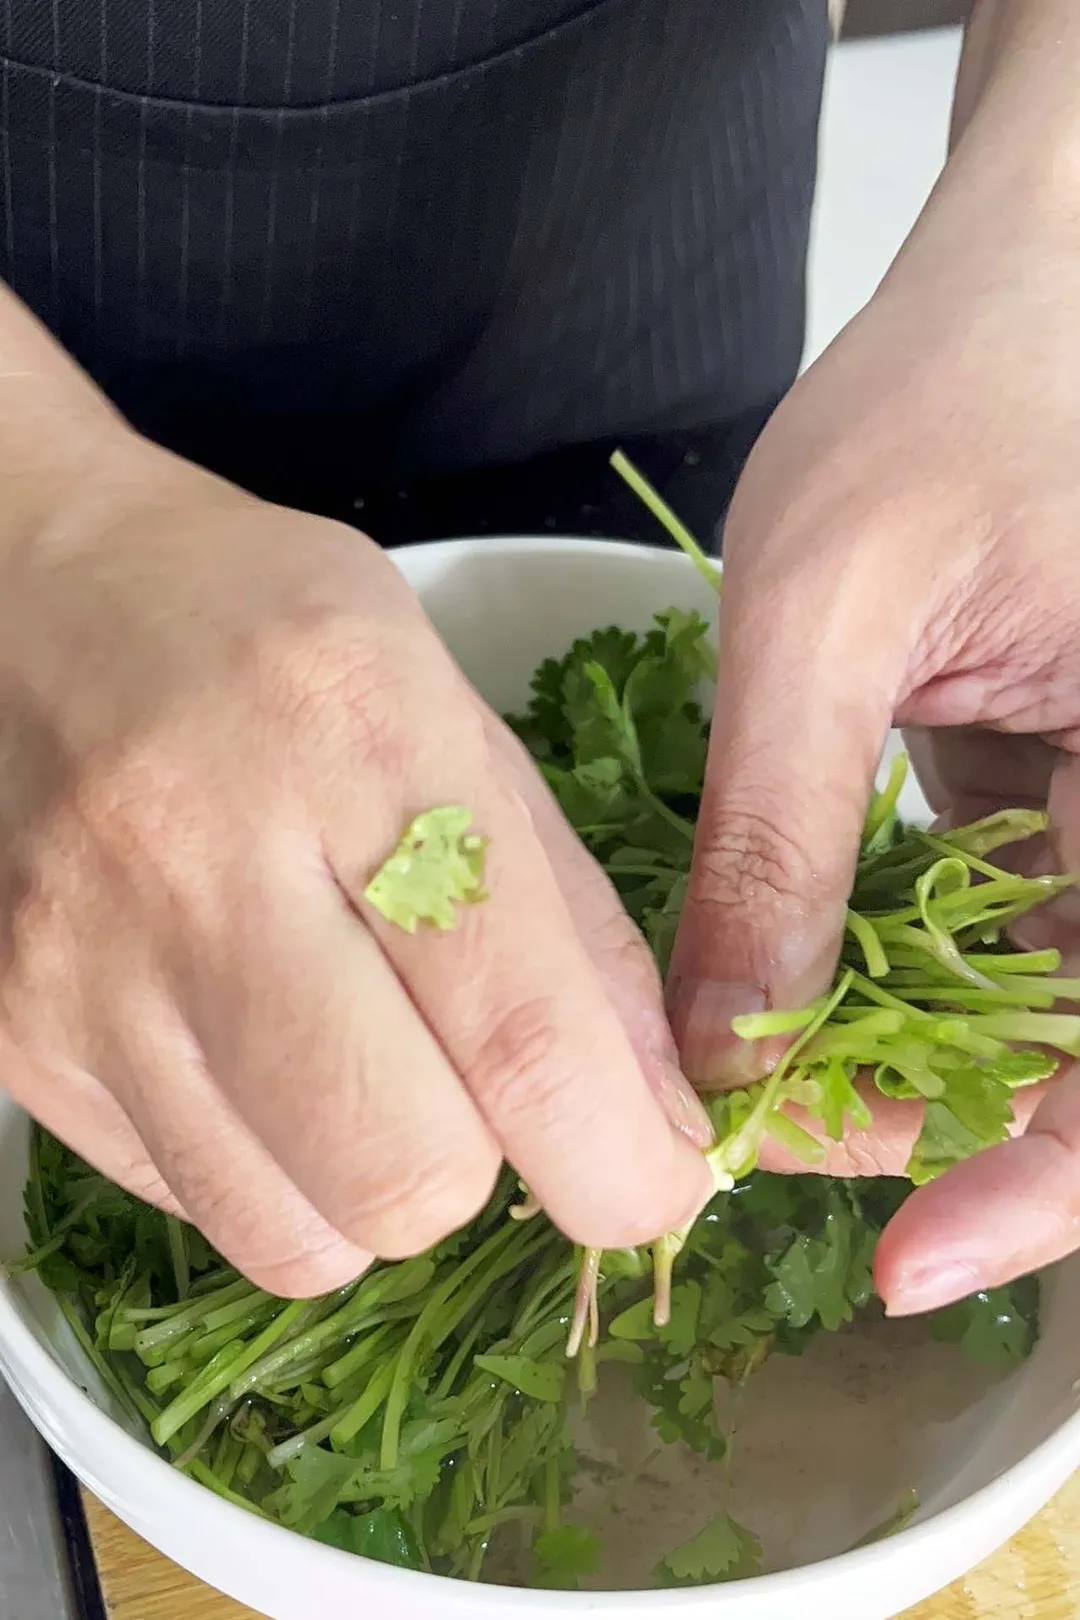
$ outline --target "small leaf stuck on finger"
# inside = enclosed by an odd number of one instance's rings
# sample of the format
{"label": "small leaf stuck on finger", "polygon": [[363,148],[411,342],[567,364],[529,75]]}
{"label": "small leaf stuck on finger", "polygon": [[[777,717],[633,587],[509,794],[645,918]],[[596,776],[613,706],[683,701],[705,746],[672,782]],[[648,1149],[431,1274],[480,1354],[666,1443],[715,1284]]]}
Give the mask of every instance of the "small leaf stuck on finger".
{"label": "small leaf stuck on finger", "polygon": [[470,831],[472,812],[461,806],[445,806],[422,813],[411,822],[402,839],[365,889],[365,897],[389,922],[413,935],[422,923],[447,932],[458,926],[458,905],[479,903],[488,897],[484,889],[484,860],[486,840]]}

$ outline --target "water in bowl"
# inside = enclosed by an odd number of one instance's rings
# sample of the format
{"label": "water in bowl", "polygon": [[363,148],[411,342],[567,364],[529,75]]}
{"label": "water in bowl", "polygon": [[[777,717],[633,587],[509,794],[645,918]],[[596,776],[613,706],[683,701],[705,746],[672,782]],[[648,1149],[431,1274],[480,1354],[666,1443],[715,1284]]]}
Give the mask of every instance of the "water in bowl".
{"label": "water in bowl", "polygon": [[[801,1357],[775,1355],[737,1392],[720,1383],[717,1397],[733,1439],[728,1460],[707,1462],[683,1446],[660,1443],[623,1367],[606,1366],[580,1436],[583,1460],[571,1518],[598,1536],[604,1549],[600,1569],[581,1584],[599,1590],[648,1588],[660,1557],[692,1536],[717,1512],[728,1511],[762,1540],[766,1570],[796,1567],[845,1551],[892,1517],[906,1493],[916,1490],[922,1499],[972,1445],[986,1421],[986,1399],[1002,1381],[1001,1375],[974,1365],[955,1345],[936,1343],[920,1321],[889,1321],[881,1317],[815,1339]],[[511,1533],[491,1549],[484,1579],[514,1585],[526,1583],[528,1564]]]}

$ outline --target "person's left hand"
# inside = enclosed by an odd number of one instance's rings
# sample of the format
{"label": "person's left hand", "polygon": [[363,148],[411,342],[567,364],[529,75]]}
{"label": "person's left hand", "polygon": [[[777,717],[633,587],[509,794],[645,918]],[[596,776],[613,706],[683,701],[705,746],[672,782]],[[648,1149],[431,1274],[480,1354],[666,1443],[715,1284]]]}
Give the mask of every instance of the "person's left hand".
{"label": "person's left hand", "polygon": [[[719,694],[693,872],[668,993],[686,1070],[698,1084],[745,1083],[755,1060],[729,1033],[734,1014],[804,1004],[823,990],[834,972],[863,816],[886,735],[894,721],[915,729],[915,759],[935,810],[967,818],[1004,804],[1050,803],[1060,870],[1080,868],[1080,247],[1076,221],[1056,215],[1033,176],[1024,208],[995,208],[992,167],[961,152],[915,235],[872,303],[799,383],[768,426],[746,469],[726,526]],[[1018,1275],[1080,1246],[1080,1080],[1055,1082],[1023,1138],[990,1150],[914,1194],[878,1246],[877,1282],[891,1312],[923,1310]],[[834,1173],[900,1172],[920,1123],[912,1106],[874,1098],[874,1127],[825,1164]]]}

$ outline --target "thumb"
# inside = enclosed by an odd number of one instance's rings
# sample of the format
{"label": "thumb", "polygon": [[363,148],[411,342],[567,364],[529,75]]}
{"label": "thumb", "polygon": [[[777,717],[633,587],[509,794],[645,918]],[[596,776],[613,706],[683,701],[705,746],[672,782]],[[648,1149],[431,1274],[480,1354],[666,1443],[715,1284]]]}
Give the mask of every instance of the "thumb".
{"label": "thumb", "polygon": [[1080,1076],[1075,1070],[1048,1088],[1025,1134],[975,1155],[919,1189],[901,1207],[881,1237],[874,1259],[875,1283],[890,1315],[909,1315],[943,1307],[978,1290],[999,1286],[1056,1261],[1080,1247]]}
{"label": "thumb", "polygon": [[669,1011],[687,1075],[702,1088],[748,1083],[774,1064],[780,1048],[740,1043],[730,1028],[735,1016],[803,1005],[826,989],[836,965],[865,812],[910,650],[875,547],[747,546],[739,541],[729,551],[721,613],[718,694],[689,888],[668,985]]}

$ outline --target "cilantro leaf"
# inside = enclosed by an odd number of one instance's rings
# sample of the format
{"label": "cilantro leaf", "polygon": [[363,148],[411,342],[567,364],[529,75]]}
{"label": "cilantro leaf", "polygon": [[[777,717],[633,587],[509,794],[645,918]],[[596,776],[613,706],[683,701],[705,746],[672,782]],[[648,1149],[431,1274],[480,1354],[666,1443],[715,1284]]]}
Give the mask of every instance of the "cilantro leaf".
{"label": "cilantro leaf", "polygon": [[913,1520],[921,1505],[919,1495],[913,1488],[903,1493],[894,1511],[855,1542],[849,1550],[853,1551],[890,1538],[906,1528]]}
{"label": "cilantro leaf", "polygon": [[678,928],[679,919],[685,900],[690,873],[675,871],[656,881],[641,910],[641,924],[647,942],[656,960],[662,974],[666,975]]}
{"label": "cilantro leaf", "polygon": [[872,1293],[871,1264],[874,1239],[838,1201],[825,1217],[822,1234],[815,1237],[799,1234],[779,1258],[768,1263],[774,1279],[764,1295],[767,1308],[794,1328],[805,1328],[816,1316],[826,1330],[834,1331],[853,1318],[855,1308],[866,1303]]}
{"label": "cilantro leaf", "polygon": [[589,637],[576,640],[561,659],[546,659],[533,676],[531,700],[525,715],[510,718],[510,723],[538,762],[566,763],[573,758],[573,726],[567,710],[567,690],[575,690],[578,677],[586,665],[593,664],[605,671],[616,691],[621,693],[626,680],[641,652],[640,638],[634,633],[608,626]]}
{"label": "cilantro leaf", "polygon": [[387,859],[365,889],[365,898],[391,923],[411,934],[423,923],[447,932],[458,925],[457,904],[475,904],[486,898],[483,886],[485,839],[469,832],[473,814],[464,807],[446,806],[423,813],[413,820],[395,851]]}
{"label": "cilantro leaf", "polygon": [[588,663],[568,677],[566,685],[566,712],[572,728],[574,757],[577,764],[585,766],[599,759],[613,758],[622,762],[637,779],[643,775],[640,748],[633,715],[620,700],[618,692],[608,672],[600,664]]}
{"label": "cilantro leaf", "polygon": [[699,615],[671,610],[657,617],[659,629],[646,639],[646,655],[636,664],[627,679],[623,693],[623,712],[633,717],[642,774],[655,793],[663,795],[699,795],[703,785],[708,733],[694,695],[702,681],[715,670],[715,658],[705,639],[710,628]]}
{"label": "cilantro leaf", "polygon": [[603,756],[574,766],[546,765],[543,774],[566,817],[576,829],[589,829],[594,837],[608,827],[616,831],[632,800],[632,790],[628,789],[623,761],[613,757]]}
{"label": "cilantro leaf", "polygon": [[703,1352],[696,1353],[688,1363],[678,1364],[662,1349],[647,1352],[635,1372],[635,1388],[653,1409],[651,1426],[665,1443],[682,1442],[698,1454],[713,1460],[720,1460],[727,1451],[727,1439],[718,1428],[714,1395],[714,1376]]}
{"label": "cilantro leaf", "polygon": [[540,1534],[533,1545],[533,1584],[539,1588],[576,1590],[580,1576],[593,1574],[598,1570],[600,1559],[600,1543],[594,1535],[572,1524],[566,1524]]}
{"label": "cilantro leaf", "polygon": [[506,1382],[523,1395],[536,1400],[555,1403],[562,1400],[565,1383],[565,1367],[551,1362],[540,1362],[523,1355],[484,1354],[474,1357],[474,1366]]}
{"label": "cilantro leaf", "polygon": [[360,1514],[338,1510],[311,1531],[314,1539],[324,1544],[364,1557],[400,1567],[422,1571],[426,1566],[412,1529],[402,1514],[396,1509],[376,1508]]}
{"label": "cilantro leaf", "polygon": [[761,1545],[757,1537],[741,1526],[728,1513],[719,1513],[685,1543],[666,1554],[657,1567],[656,1576],[661,1585],[674,1586],[746,1579],[761,1572]]}
{"label": "cilantro leaf", "polygon": [[945,1070],[942,1097],[927,1103],[921,1132],[913,1150],[908,1169],[909,1178],[917,1185],[923,1184],[980,1149],[1006,1140],[1012,1118],[1011,1088],[1001,1073],[1020,1073],[1026,1079],[1027,1069],[1018,1065],[999,1071],[999,1066],[970,1063]]}
{"label": "cilantro leaf", "polygon": [[1002,1368],[1017,1365],[1031,1353],[1037,1334],[1038,1312],[1038,1282],[1029,1276],[1004,1287],[981,1291],[933,1314],[930,1319],[931,1333],[940,1340],[959,1344],[974,1361],[988,1366]]}

